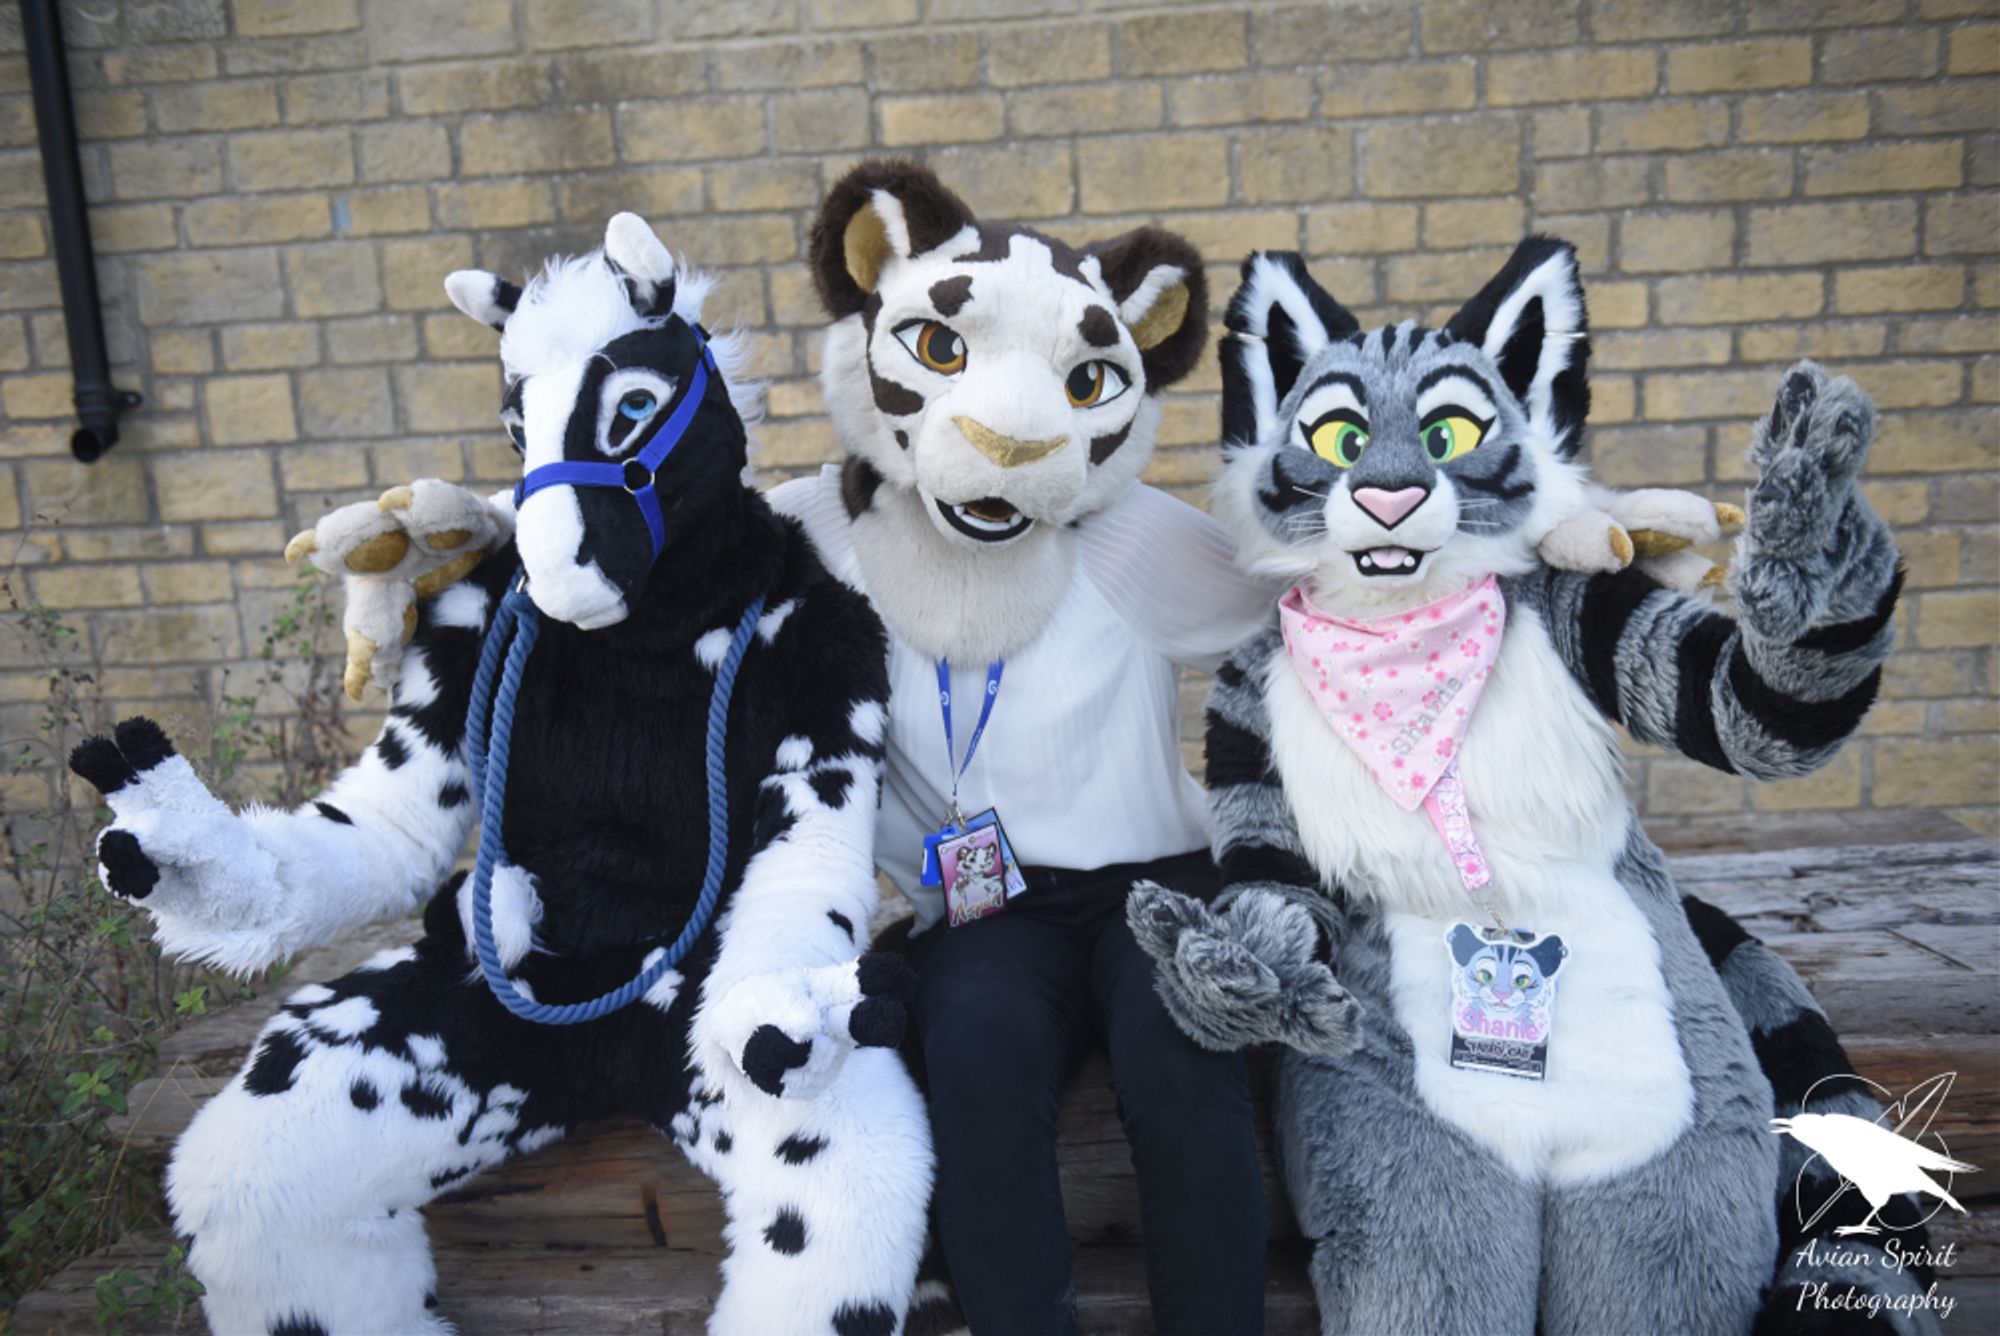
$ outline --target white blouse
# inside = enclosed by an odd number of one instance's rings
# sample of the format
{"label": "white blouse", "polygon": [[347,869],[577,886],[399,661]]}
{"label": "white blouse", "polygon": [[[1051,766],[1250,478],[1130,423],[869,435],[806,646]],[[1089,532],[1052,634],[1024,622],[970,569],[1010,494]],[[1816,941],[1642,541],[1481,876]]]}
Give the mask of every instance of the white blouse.
{"label": "white blouse", "polygon": [[[990,721],[958,792],[965,813],[995,808],[1017,859],[1024,865],[1083,869],[1163,858],[1208,846],[1207,796],[1182,763],[1175,665],[1210,671],[1266,621],[1278,591],[1237,571],[1230,535],[1205,513],[1153,488],[1137,484],[1115,504],[1079,522],[1077,575],[1048,624],[1034,641],[1008,658]],[[984,692],[986,663],[952,663],[956,756],[948,763],[933,662],[890,630],[891,702],[884,791],[876,843],[876,865],[915,906],[920,931],[943,914],[941,891],[919,885],[924,836],[938,829],[949,806],[953,765],[962,762]],[[774,508],[802,522],[830,571],[865,594],[867,586],[851,541],[836,466],[784,484],[769,493]]]}

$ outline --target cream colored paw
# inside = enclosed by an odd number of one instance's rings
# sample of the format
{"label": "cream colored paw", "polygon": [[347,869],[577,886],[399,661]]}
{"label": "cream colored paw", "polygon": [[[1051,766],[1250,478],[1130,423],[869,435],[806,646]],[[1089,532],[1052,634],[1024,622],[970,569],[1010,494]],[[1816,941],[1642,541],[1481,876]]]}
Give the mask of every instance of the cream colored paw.
{"label": "cream colored paw", "polygon": [[1539,550],[1543,560],[1554,568],[1589,573],[1607,573],[1623,570],[1634,558],[1634,543],[1624,528],[1602,509],[1586,508],[1567,517],[1551,529],[1540,542]]}

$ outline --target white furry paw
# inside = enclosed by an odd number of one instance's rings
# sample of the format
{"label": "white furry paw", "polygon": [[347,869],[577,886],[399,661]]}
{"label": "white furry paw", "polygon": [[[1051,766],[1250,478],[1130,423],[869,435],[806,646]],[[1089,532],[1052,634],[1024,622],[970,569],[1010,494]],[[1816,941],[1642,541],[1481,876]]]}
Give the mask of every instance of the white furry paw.
{"label": "white furry paw", "polygon": [[[113,737],[90,737],[71,752],[70,769],[100,789],[115,818],[99,835],[96,847],[101,882],[111,893],[146,906],[160,927],[162,942],[177,955],[199,957],[231,969],[246,970],[264,962],[240,960],[218,950],[216,943],[258,920],[279,884],[276,860],[258,842],[253,832],[205,787],[157,724],[141,716],[120,722]],[[229,923],[235,932],[218,935],[215,927]]]}
{"label": "white furry paw", "polygon": [[347,603],[343,621],[349,651],[343,686],[357,702],[368,681],[394,686],[403,647],[415,632],[417,601],[432,596],[466,576],[488,552],[505,541],[511,531],[511,513],[476,493],[445,481],[427,479],[386,490],[377,501],[356,503],[332,511],[288,543],[284,555],[289,563],[305,558],[317,569],[345,579]]}
{"label": "white furry paw", "polygon": [[1570,515],[1555,525],[1542,539],[1539,545],[1540,556],[1548,565],[1557,569],[1591,573],[1610,573],[1622,570],[1632,561],[1635,551],[1631,537],[1607,512],[1596,508],[1586,508]]}
{"label": "white furry paw", "polygon": [[853,961],[819,968],[754,975],[739,981],[704,1009],[695,1026],[715,1057],[761,1092],[774,1098],[809,1099],[825,1088],[852,1047],[894,1047],[902,1041],[914,979],[906,961],[888,952],[870,952]]}

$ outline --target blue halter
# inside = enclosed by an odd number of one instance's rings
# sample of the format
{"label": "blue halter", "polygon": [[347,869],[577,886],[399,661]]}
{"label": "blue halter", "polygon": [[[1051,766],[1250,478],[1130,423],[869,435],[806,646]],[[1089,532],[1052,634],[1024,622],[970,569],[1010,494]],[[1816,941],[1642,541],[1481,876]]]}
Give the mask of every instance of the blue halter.
{"label": "blue halter", "polygon": [[560,460],[531,469],[516,486],[513,499],[517,513],[527,498],[546,488],[561,485],[615,487],[628,491],[638,505],[651,537],[653,559],[657,560],[665,542],[665,527],[656,487],[658,472],[688,430],[703,401],[714,364],[706,339],[700,339],[697,366],[674,408],[639,453],[621,462]]}
{"label": "blue halter", "polygon": [[[726,726],[735,679],[766,605],[761,594],[744,610],[716,674],[707,718],[705,753],[708,811],[708,848],[703,882],[693,913],[664,954],[620,988],[582,1003],[554,1005],[529,998],[505,971],[493,929],[492,879],[505,854],[502,831],[512,728],[521,678],[538,636],[540,618],[521,580],[498,605],[483,642],[468,709],[465,746],[481,816],[481,831],[472,883],[472,944],[482,975],[496,999],[510,1012],[526,1020],[553,1025],[582,1023],[614,1013],[641,997],[683,960],[712,922],[726,868],[728,849],[728,800],[725,761]],[[634,496],[648,525],[656,561],[664,545],[665,530],[655,487],[659,467],[683,437],[701,403],[714,364],[704,340],[698,366],[673,412],[639,453],[622,464],[562,461],[533,469],[515,489],[516,506],[541,488],[559,485],[623,487]]]}

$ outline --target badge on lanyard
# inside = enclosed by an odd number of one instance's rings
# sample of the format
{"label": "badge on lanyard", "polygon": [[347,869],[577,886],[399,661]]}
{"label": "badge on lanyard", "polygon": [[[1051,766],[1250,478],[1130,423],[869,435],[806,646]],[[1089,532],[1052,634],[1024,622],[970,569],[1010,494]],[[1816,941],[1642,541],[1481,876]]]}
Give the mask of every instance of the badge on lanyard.
{"label": "badge on lanyard", "polygon": [[968,818],[958,802],[959,784],[974,755],[994,707],[1005,663],[999,659],[989,665],[980,713],[962,763],[955,755],[950,667],[947,660],[938,660],[936,670],[948,763],[952,776],[951,798],[946,818],[937,831],[925,837],[921,885],[942,887],[946,901],[948,926],[955,927],[1001,911],[1009,897],[1022,893],[1027,887],[995,810],[990,809]]}
{"label": "badge on lanyard", "polygon": [[1445,937],[1453,961],[1451,1067],[1540,1081],[1545,1078],[1559,972],[1569,952],[1559,935],[1538,936],[1522,930],[1478,929],[1460,921]]}

